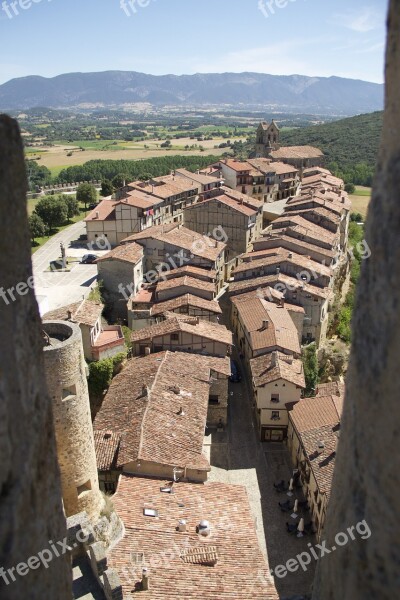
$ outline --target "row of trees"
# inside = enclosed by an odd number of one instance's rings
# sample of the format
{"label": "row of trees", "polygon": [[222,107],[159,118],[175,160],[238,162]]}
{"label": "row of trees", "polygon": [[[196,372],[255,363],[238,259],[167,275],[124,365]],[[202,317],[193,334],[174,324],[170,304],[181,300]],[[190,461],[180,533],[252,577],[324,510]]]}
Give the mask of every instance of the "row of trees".
{"label": "row of trees", "polygon": [[33,242],[36,238],[51,234],[56,227],[61,226],[80,214],[80,202],[84,204],[86,209],[87,205],[97,200],[97,194],[96,189],[92,185],[84,183],[79,186],[77,190],[76,196],[63,194],[59,195],[45,196],[39,200],[32,214],[29,218],[29,223],[31,238]]}

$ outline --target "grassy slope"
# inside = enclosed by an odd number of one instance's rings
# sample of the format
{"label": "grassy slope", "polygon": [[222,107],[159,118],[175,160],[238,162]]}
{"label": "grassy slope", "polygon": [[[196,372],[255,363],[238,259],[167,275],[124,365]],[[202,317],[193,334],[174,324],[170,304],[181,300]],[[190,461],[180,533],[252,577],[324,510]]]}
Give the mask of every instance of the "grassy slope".
{"label": "grassy slope", "polygon": [[345,119],[323,125],[295,129],[289,131],[285,130],[281,132],[281,143],[287,145],[313,145],[320,148],[326,155],[328,164],[336,161],[342,167],[359,163],[365,163],[372,167],[375,166],[382,128],[383,112],[376,112]]}

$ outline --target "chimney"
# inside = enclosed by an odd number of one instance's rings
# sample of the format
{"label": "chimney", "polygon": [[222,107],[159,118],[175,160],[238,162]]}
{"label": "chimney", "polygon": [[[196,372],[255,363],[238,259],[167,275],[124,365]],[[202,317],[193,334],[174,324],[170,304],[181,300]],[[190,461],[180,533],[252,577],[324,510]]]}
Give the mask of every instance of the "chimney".
{"label": "chimney", "polygon": [[148,570],[145,566],[142,570],[142,583],[141,581],[142,586],[141,586],[143,591],[149,591],[150,589],[150,584]]}
{"label": "chimney", "polygon": [[320,441],[317,446],[317,450],[318,454],[320,454],[324,451],[325,445],[326,444],[322,441]]}
{"label": "chimney", "polygon": [[186,526],[186,521],[185,519],[181,519],[178,524],[178,528],[177,528],[179,532],[186,532],[187,527]]}
{"label": "chimney", "polygon": [[185,413],[182,406],[181,406],[177,414],[179,416],[184,416],[185,414]]}
{"label": "chimney", "polygon": [[268,319],[264,319],[262,322],[262,329],[264,330],[269,328],[269,321]]}
{"label": "chimney", "polygon": [[285,306],[285,298],[283,297],[279,299],[279,306],[282,308],[286,307]]}
{"label": "chimney", "polygon": [[67,317],[70,322],[72,319],[72,312],[73,311],[69,310],[67,312]]}
{"label": "chimney", "polygon": [[277,367],[278,363],[278,356],[276,351],[273,351],[271,355],[271,368],[273,368]]}
{"label": "chimney", "polygon": [[280,267],[278,267],[280,266],[276,267],[276,274],[280,274]]}
{"label": "chimney", "polygon": [[95,218],[98,219],[99,217],[99,211],[96,211],[95,214]]}
{"label": "chimney", "polygon": [[293,254],[291,251],[288,256],[288,258],[292,259],[293,258]]}

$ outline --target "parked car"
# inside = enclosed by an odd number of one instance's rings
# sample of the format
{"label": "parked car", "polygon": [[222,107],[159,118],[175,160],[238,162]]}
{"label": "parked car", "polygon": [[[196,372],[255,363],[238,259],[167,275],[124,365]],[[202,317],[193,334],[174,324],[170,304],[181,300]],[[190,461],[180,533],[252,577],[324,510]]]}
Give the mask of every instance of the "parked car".
{"label": "parked car", "polygon": [[81,264],[90,264],[94,263],[97,259],[98,258],[96,255],[92,254],[87,254],[82,257]]}
{"label": "parked car", "polygon": [[240,370],[236,361],[232,359],[231,359],[230,363],[231,367],[231,374],[229,380],[234,383],[239,382],[240,382],[242,378],[241,375]]}

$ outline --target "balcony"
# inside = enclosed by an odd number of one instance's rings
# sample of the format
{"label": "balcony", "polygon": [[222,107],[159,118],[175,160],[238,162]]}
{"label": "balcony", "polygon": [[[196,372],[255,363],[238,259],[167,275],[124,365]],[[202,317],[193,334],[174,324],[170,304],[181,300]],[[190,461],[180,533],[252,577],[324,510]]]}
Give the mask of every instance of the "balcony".
{"label": "balcony", "polygon": [[100,360],[111,357],[120,352],[125,351],[125,340],[121,326],[105,326],[100,332],[97,338],[91,346],[93,360]]}

